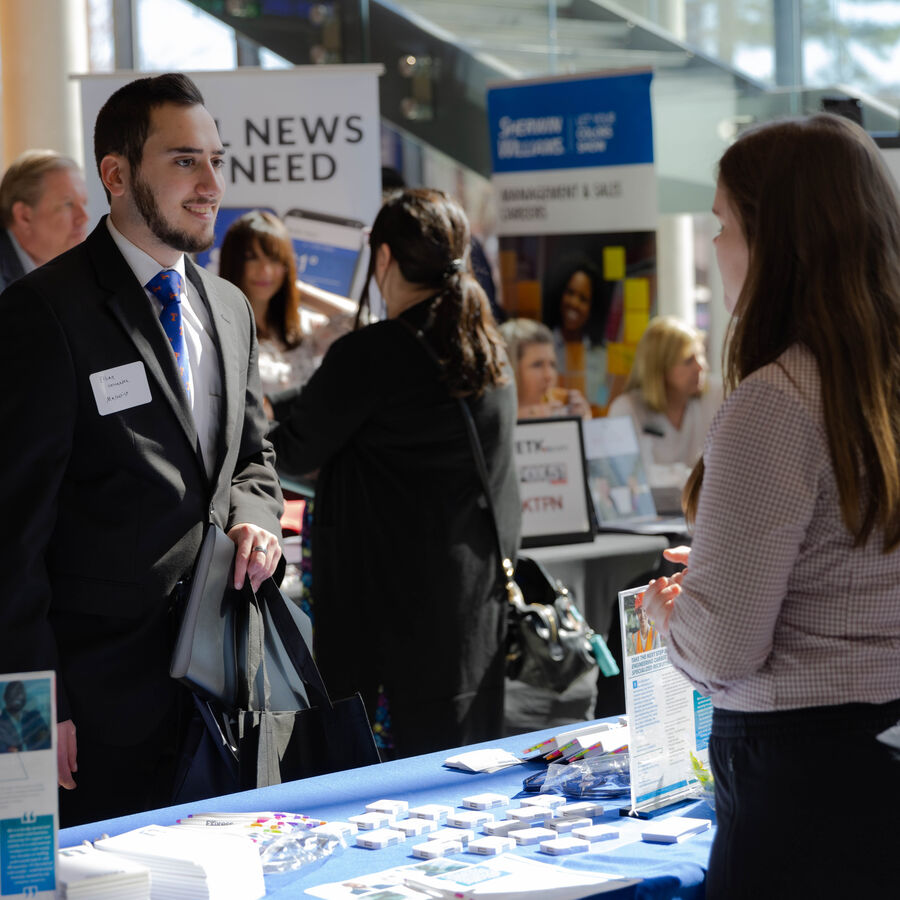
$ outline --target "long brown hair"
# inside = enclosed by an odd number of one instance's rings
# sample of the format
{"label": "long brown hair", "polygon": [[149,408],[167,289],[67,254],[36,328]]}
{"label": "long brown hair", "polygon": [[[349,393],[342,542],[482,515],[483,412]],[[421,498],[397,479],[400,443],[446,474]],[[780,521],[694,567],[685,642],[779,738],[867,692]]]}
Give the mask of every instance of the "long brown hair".
{"label": "long brown hair", "polygon": [[[858,546],[866,541],[875,527],[883,529],[885,552],[900,544],[900,325],[900,206],[894,181],[873,141],[856,124],[837,116],[822,114],[805,119],[768,123],[742,135],[722,157],[718,178],[741,222],[749,250],[749,271],[737,301],[726,347],[724,373],[730,389],[754,371],[774,361],[792,344],[801,343],[812,353],[818,363],[826,432],[838,489],[843,520]],[[686,486],[685,503],[688,514],[695,515],[702,478],[702,460]]]}
{"label": "long brown hair", "polygon": [[502,370],[504,356],[503,341],[498,331],[485,293],[473,275],[469,258],[470,236],[468,222],[462,208],[442,191],[430,189],[407,189],[393,195],[386,200],[374,222],[370,237],[371,258],[357,316],[357,328],[365,318],[369,303],[368,293],[378,248],[387,243],[403,277],[411,284],[434,291],[430,321],[424,327],[427,338],[442,364],[445,382],[455,396],[480,396],[487,388],[507,381]]}
{"label": "long brown hair", "polygon": [[273,214],[264,210],[254,210],[243,215],[232,224],[227,231],[220,250],[219,269],[220,276],[242,288],[247,257],[254,251],[253,243],[257,242],[263,254],[285,266],[285,276],[282,284],[269,302],[265,318],[266,327],[277,336],[284,346],[290,348],[298,345],[302,339],[299,305],[300,297],[297,285],[296,264],[292,241],[284,224]]}

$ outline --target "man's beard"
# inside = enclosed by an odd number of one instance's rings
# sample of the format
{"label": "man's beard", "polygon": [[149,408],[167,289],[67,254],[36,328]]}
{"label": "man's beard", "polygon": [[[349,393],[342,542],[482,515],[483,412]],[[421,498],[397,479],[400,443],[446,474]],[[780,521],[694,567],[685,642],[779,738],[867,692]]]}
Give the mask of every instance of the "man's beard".
{"label": "man's beard", "polygon": [[167,246],[182,252],[193,253],[204,251],[212,246],[215,236],[213,232],[207,237],[192,234],[174,227],[167,221],[160,211],[150,187],[137,172],[132,182],[132,194],[137,208],[155,237]]}

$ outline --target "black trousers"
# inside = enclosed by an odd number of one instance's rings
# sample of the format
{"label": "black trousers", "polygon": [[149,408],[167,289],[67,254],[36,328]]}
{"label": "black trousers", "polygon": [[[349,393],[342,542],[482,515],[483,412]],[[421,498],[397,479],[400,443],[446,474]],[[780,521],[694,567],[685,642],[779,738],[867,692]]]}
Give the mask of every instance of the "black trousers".
{"label": "black trousers", "polygon": [[[180,751],[190,714],[190,694],[185,690],[178,690],[178,700],[151,734],[140,743],[129,746],[116,746],[106,742],[99,736],[81,730],[76,733],[78,771],[74,773],[75,790],[59,789],[60,826],[64,828],[131,814],[171,805]],[[115,718],[111,717],[110,730],[115,728]]]}
{"label": "black trousers", "polygon": [[708,900],[821,898],[894,897],[900,890],[900,761],[874,736],[900,720],[900,700],[880,706],[857,704],[762,713],[743,713],[715,709],[709,748],[711,765],[716,781],[717,831],[710,858],[706,894]]}

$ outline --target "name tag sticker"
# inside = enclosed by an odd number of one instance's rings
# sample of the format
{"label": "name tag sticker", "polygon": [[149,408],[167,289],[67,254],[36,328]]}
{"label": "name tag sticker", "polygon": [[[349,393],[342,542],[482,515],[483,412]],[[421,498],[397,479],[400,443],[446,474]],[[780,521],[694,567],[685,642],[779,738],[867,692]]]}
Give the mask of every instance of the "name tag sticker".
{"label": "name tag sticker", "polygon": [[140,360],[132,363],[112,368],[91,374],[90,379],[99,414],[103,416],[148,403],[152,400],[144,365]]}

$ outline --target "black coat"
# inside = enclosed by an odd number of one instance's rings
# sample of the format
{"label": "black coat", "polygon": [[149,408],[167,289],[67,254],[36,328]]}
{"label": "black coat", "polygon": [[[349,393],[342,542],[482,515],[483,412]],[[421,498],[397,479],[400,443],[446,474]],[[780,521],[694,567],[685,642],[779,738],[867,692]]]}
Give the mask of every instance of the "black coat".
{"label": "black coat", "polygon": [[11,238],[7,229],[0,227],[0,292],[5,289],[8,285],[22,277],[25,273],[22,263],[17,254]]}
{"label": "black coat", "polygon": [[[278,428],[271,433],[278,471],[293,478],[320,469],[316,494],[312,549],[316,655],[330,692],[337,697],[361,690],[371,712],[379,685],[385,685],[398,753],[405,756],[492,738],[501,734],[506,600],[500,580],[496,544],[460,408],[438,377],[438,368],[403,322],[389,319],[348,335],[334,343],[319,369],[298,396],[277,406]],[[470,403],[487,461],[504,553],[512,558],[518,545],[521,512],[512,452],[517,398],[510,372],[506,383]],[[427,313],[427,301],[402,314],[418,326]]]}
{"label": "black coat", "polygon": [[[5,672],[56,669],[58,719],[72,718],[81,735],[122,747],[136,745],[154,730],[174,705],[176,684],[168,675],[170,657],[168,603],[175,582],[190,572],[207,522],[214,521],[224,529],[248,521],[278,534],[281,496],[261,403],[252,312],[240,290],[185,261],[187,275],[209,310],[219,354],[224,394],[215,474],[210,480],[198,452],[197,434],[164,331],[144,291],[115,244],[103,220],[85,242],[15,282],[0,297],[7,346],[0,356],[0,418],[7,433],[0,443],[0,503],[5,523],[0,546],[0,666]],[[143,366],[150,400],[101,416],[91,382],[91,375],[138,361]]]}

